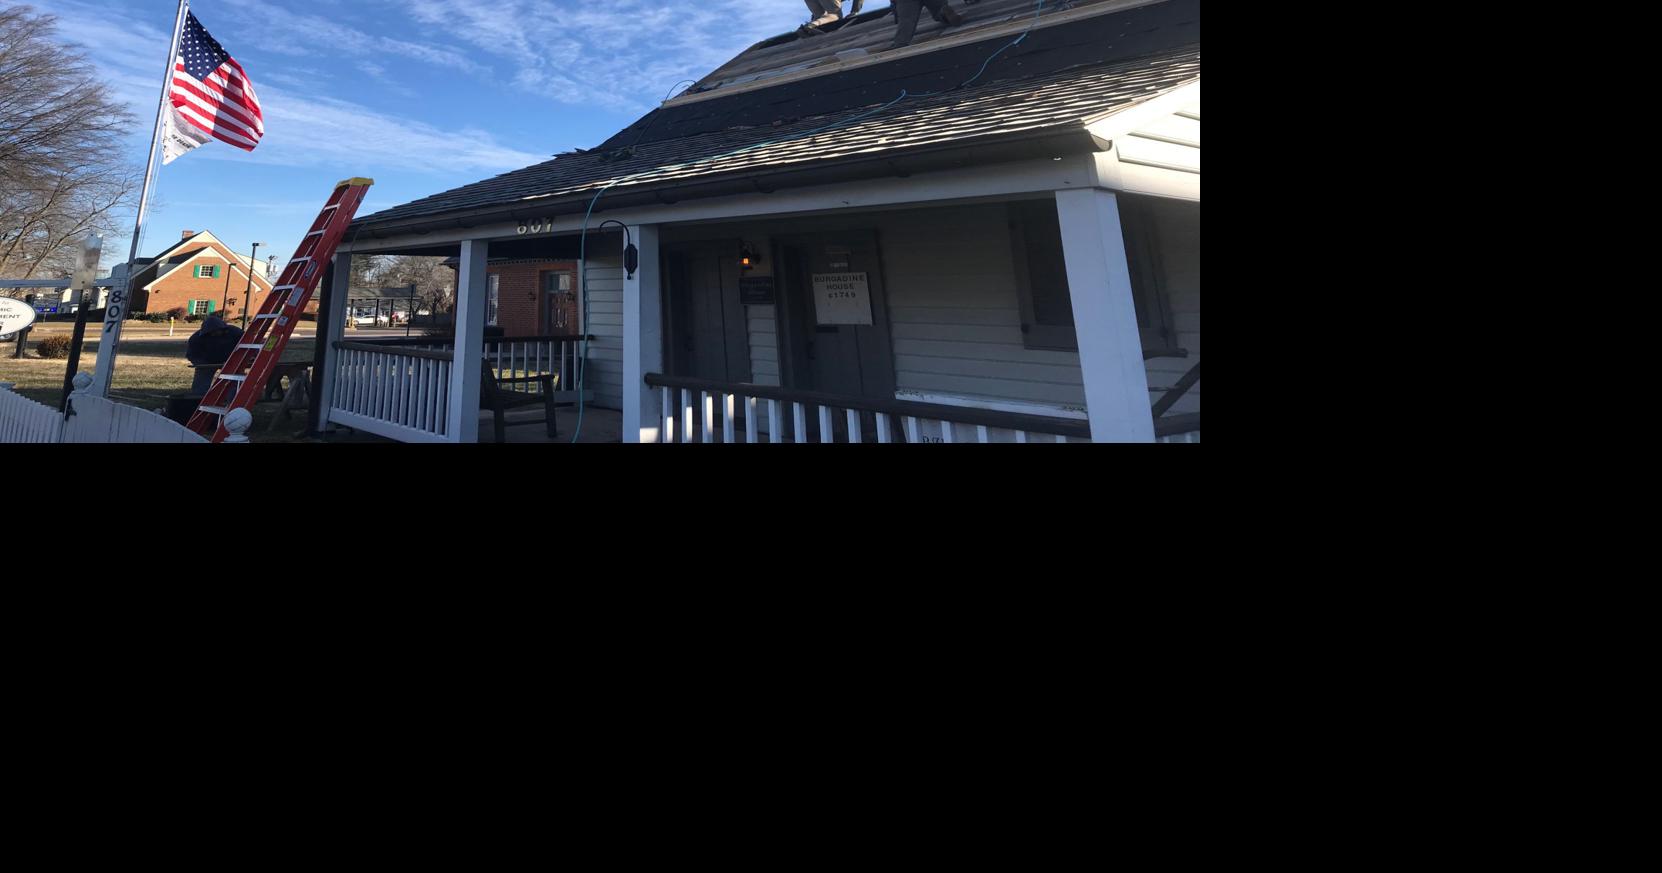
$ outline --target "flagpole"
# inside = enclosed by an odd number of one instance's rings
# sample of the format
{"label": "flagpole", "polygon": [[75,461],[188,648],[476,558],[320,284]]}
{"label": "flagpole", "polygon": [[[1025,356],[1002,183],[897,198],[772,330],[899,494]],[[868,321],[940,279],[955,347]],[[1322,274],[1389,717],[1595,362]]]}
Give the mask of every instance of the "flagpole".
{"label": "flagpole", "polygon": [[106,308],[106,314],[91,392],[96,396],[107,397],[113,381],[113,373],[122,329],[134,291],[133,278],[152,183],[155,172],[156,157],[166,113],[170,105],[171,88],[181,36],[188,11],[189,0],[180,0],[166,63],[159,102],[135,226],[122,287],[112,288]]}

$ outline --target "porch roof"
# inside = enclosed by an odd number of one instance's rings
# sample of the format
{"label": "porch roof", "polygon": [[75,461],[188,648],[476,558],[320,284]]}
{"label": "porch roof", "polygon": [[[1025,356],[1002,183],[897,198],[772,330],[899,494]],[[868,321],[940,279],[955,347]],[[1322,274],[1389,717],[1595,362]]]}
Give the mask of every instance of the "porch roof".
{"label": "porch roof", "polygon": [[754,180],[758,190],[768,190],[759,179],[833,165],[879,163],[951,148],[991,146],[1008,142],[1071,136],[1079,148],[1087,139],[1086,125],[1200,79],[1200,46],[1193,43],[1114,62],[1079,66],[1042,76],[984,84],[887,102],[901,91],[872,88],[867,93],[884,99],[845,111],[706,132],[618,149],[573,154],[360,218],[353,226],[374,236],[430,225],[436,216],[477,218],[488,214],[528,219],[557,212],[579,211],[603,188],[614,207],[620,195],[648,192],[665,201],[724,193],[712,183]]}

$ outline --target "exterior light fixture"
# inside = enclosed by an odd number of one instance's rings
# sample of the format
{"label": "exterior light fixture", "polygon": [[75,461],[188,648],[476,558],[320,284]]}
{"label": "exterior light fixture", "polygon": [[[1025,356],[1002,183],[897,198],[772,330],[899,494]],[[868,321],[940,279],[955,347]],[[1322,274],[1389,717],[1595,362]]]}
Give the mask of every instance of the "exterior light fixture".
{"label": "exterior light fixture", "polygon": [[756,254],[750,244],[744,243],[741,250],[740,261],[741,269],[746,272],[753,270],[755,266],[761,262],[761,258]]}
{"label": "exterior light fixture", "polygon": [[627,278],[632,279],[639,266],[639,251],[632,241],[632,236],[627,226],[620,221],[614,220],[603,221],[596,229],[597,232],[609,224],[617,224],[625,232],[626,244],[623,254],[623,260]]}

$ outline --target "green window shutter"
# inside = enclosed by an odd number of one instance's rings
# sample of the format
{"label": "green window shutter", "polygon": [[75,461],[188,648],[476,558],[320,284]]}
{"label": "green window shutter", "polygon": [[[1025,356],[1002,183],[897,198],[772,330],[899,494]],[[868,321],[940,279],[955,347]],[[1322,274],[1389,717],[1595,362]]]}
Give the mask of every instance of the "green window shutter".
{"label": "green window shutter", "polygon": [[201,266],[193,267],[193,278],[201,278]]}
{"label": "green window shutter", "polygon": [[215,310],[215,303],[211,300],[207,302],[207,313],[212,314]]}
{"label": "green window shutter", "polygon": [[211,268],[213,270],[212,274],[212,278],[221,278],[221,267],[217,265]]}

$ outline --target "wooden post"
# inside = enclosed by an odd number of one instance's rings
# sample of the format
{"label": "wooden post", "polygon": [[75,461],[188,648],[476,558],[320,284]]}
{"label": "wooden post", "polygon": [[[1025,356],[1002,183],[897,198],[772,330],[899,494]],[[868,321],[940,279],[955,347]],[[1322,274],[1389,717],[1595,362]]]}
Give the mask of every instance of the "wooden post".
{"label": "wooden post", "polygon": [[624,280],[624,424],[622,438],[625,443],[657,443],[660,439],[661,423],[651,390],[643,381],[646,373],[664,373],[664,329],[662,311],[663,296],[659,258],[659,231],[655,224],[631,227],[630,236],[638,247],[639,263],[635,276]]}
{"label": "wooden post", "polygon": [[1155,428],[1117,196],[1111,191],[1086,189],[1059,191],[1055,193],[1093,442],[1153,442]]}
{"label": "wooden post", "polygon": [[477,442],[484,329],[487,295],[488,240],[468,240],[461,245],[455,318],[454,363],[451,372],[447,433],[451,442],[470,444]]}
{"label": "wooden post", "polygon": [[312,402],[315,409],[313,433],[323,433],[328,427],[334,392],[338,353],[332,346],[342,339],[346,316],[351,273],[352,253],[337,253],[324,279],[314,359],[317,371],[314,375],[315,389]]}

